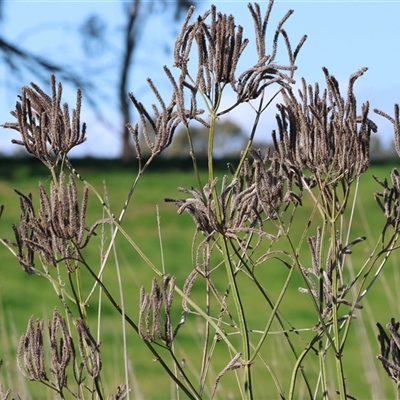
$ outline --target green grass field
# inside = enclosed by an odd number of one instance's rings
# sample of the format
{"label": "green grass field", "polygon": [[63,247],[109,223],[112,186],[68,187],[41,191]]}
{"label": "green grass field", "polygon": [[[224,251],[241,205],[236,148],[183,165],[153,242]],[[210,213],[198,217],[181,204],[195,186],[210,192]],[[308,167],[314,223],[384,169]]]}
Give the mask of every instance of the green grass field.
{"label": "green grass field", "polygon": [[[192,268],[191,249],[194,226],[189,215],[177,215],[175,206],[162,200],[167,197],[183,197],[176,187],[188,188],[196,184],[192,174],[170,170],[150,172],[144,175],[135,192],[122,226],[145,254],[160,270],[163,259],[166,272],[177,277],[177,285],[181,287]],[[55,306],[62,312],[62,306],[49,282],[42,277],[26,275],[9,251],[3,246],[0,251],[1,267],[0,294],[1,300],[0,327],[2,343],[0,357],[5,361],[1,373],[4,386],[18,390],[22,398],[54,398],[38,382],[30,383],[17,375],[13,354],[19,337],[25,330],[29,316],[49,318]],[[384,373],[375,356],[380,352],[376,338],[376,322],[386,324],[391,317],[400,318],[400,302],[398,289],[400,281],[396,254],[386,266],[384,272],[362,304],[364,308],[353,325],[344,358],[349,391],[359,399],[371,399],[371,386],[376,385],[385,399],[394,399],[394,385]],[[384,223],[382,214],[373,198],[373,191],[381,189],[371,176],[375,174],[381,179],[389,177],[390,166],[373,166],[361,178],[350,240],[365,234],[368,239],[355,250],[349,261],[356,270],[379,234]],[[135,391],[133,398],[156,399],[170,398],[171,383],[134,332],[128,330],[128,345]],[[121,330],[121,318],[103,296],[101,327],[103,366],[103,378],[107,393],[115,391],[115,386],[124,382]],[[153,272],[124,238],[120,235],[116,246],[123,283],[125,306],[129,315],[136,321],[138,317],[139,290],[142,285],[150,289]],[[44,173],[34,173],[22,165],[13,173],[13,179],[0,178],[0,203],[6,206],[0,222],[0,237],[13,239],[11,224],[18,223],[19,215],[18,196],[13,192],[15,188],[26,194],[31,192],[36,200],[38,180],[49,185],[49,177]],[[105,168],[104,171],[87,165],[80,169],[85,178],[103,194],[105,185],[112,210],[118,215],[135,175],[135,170]],[[294,277],[282,306],[282,313],[297,329],[310,328],[317,323],[308,298],[297,290],[301,283],[300,277]],[[200,324],[196,324],[196,316],[189,316],[190,321],[182,327],[176,340],[177,358],[185,358],[189,376],[194,376],[199,367],[198,362],[203,343]],[[280,381],[286,391],[293,366],[293,357],[281,335],[269,335],[263,356]],[[240,282],[246,308],[251,309],[249,325],[254,330],[263,329],[270,311],[247,281]],[[273,298],[277,297],[287,272],[280,266],[270,262],[258,273],[266,289]],[[106,241],[112,235],[106,226],[104,236],[100,231],[85,250],[85,256],[94,270],[99,268],[103,236]],[[273,399],[277,396],[271,376],[265,370],[254,367],[255,374],[263,383],[262,387],[256,387],[257,398]],[[119,303],[119,294],[114,261],[110,258],[103,277],[105,283]],[[95,196],[90,195],[89,202],[88,225],[102,217],[102,208]],[[235,378],[233,372],[221,378],[219,399],[230,398],[230,388]],[[310,217],[311,207],[306,200],[296,219],[300,233]],[[305,346],[310,337],[310,332],[290,335],[300,349]],[[89,317],[95,323],[97,316],[98,294],[87,309]],[[222,360],[214,365],[216,375],[226,364],[225,349],[216,349]],[[222,272],[215,275],[215,283],[222,294],[227,282]],[[84,290],[89,291],[93,282],[89,274],[82,272]],[[204,287],[200,284],[194,287],[192,295],[201,302]],[[181,310],[179,298],[175,297],[174,320],[179,321]],[[159,210],[162,245],[161,249],[157,223],[156,206]],[[299,399],[307,393],[299,382]],[[313,367],[311,363],[303,365],[313,375]],[[254,342],[258,335],[253,332]],[[327,373],[334,375],[333,369]]]}

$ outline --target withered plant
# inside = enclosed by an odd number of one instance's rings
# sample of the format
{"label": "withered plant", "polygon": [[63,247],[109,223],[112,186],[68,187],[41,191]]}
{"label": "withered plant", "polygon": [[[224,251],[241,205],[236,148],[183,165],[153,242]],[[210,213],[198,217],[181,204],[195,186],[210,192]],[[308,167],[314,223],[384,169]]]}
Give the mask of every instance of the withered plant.
{"label": "withered plant", "polygon": [[[382,212],[381,233],[375,246],[365,248],[365,260],[358,269],[351,268],[350,255],[365,243],[365,236],[354,235],[352,227],[359,180],[370,164],[370,135],[378,129],[369,116],[369,102],[359,105],[353,90],[356,80],[368,70],[363,68],[351,75],[345,93],[329,70],[323,67],[324,87],[301,80],[300,90],[295,90],[296,59],[307,36],[303,36],[294,49],[284,27],[293,10],[284,15],[268,42],[267,28],[273,4],[270,0],[263,14],[259,4],[247,5],[253,20],[257,60],[250,61],[245,52],[249,41],[233,16],[220,13],[215,6],[193,19],[195,8],[190,8],[174,45],[174,70],[164,66],[165,79],[171,84],[171,99],[165,100],[151,78],[147,81],[158,103],[148,108],[132,93],[128,94],[139,115],[139,122],[128,126],[137,150],[138,170],[119,215],[112,212],[107,200],[74,169],[68,158],[69,150],[85,141],[86,126],[80,122],[81,93],[78,89],[76,108],[70,113],[68,105],[61,105],[62,86],[52,75],[50,96],[35,84],[24,87],[12,115],[16,121],[2,125],[20,132],[21,138],[14,141],[45,164],[52,173],[51,185],[39,184],[37,208],[35,196],[16,191],[20,204],[20,221],[13,226],[14,239],[1,239],[27,274],[44,276],[54,288],[66,315],[55,310],[46,335],[44,320],[31,318],[18,348],[18,368],[29,380],[42,382],[61,398],[105,398],[102,351],[101,329],[96,333],[87,311],[97,290],[104,294],[121,318],[125,350],[129,327],[139,336],[175,386],[174,398],[254,398],[308,399],[353,399],[358,393],[346,370],[346,347],[351,329],[363,307],[363,302],[396,246],[400,232],[400,174],[394,168],[390,180],[375,178],[382,191],[374,194],[378,207]],[[178,187],[181,197],[164,199],[176,205],[178,214],[188,213],[195,224],[191,252],[193,265],[182,265],[182,281],[154,262],[133,240],[134,235],[121,225],[138,182],[152,161],[171,145],[178,126],[186,128],[195,181],[190,188]],[[244,105],[254,109],[254,120],[247,144],[222,176],[215,170],[214,141],[218,119]],[[118,233],[122,234],[155,275],[152,282],[138,282],[142,289],[135,291],[138,283],[122,282],[120,268],[115,271],[120,291],[118,301],[102,275],[110,260]],[[393,320],[389,327],[390,338],[379,324],[382,364],[390,377],[399,383],[399,324]],[[271,135],[272,148],[256,149],[252,144],[260,130],[260,117],[276,99],[276,128]],[[208,128],[207,179],[200,173],[191,132],[193,121]],[[108,226],[110,231],[99,265],[92,265],[85,256],[86,247]],[[125,351],[125,374],[111,399],[129,398],[132,384],[129,378],[129,359]],[[90,195],[96,196],[104,210],[98,221],[87,227],[87,208]],[[287,347],[285,371],[275,364],[272,352],[278,336],[282,347]],[[394,118],[375,110],[394,124],[396,149],[400,154],[399,109],[396,105]],[[314,323],[306,325],[292,321],[288,314],[312,313]],[[125,305],[128,300],[139,303],[137,316],[129,315]],[[287,63],[276,61],[278,48],[283,44],[287,52]],[[198,346],[188,350],[187,342],[179,340],[185,331]],[[226,109],[221,105],[228,90],[236,98]],[[294,284],[298,303],[286,304]],[[142,158],[142,145],[151,153],[148,159]],[[225,380],[230,381],[228,390],[221,387]],[[90,279],[90,290],[81,282]],[[184,354],[198,354],[190,361]]]}

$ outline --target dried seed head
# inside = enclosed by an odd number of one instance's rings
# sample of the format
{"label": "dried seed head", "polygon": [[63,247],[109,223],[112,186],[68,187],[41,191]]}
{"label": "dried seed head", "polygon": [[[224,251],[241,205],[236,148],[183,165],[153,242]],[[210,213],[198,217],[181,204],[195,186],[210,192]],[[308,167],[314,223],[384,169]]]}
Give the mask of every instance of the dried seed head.
{"label": "dried seed head", "polygon": [[61,257],[69,271],[73,272],[76,268],[71,264],[71,260],[79,260],[78,249],[85,247],[99,224],[107,222],[109,220],[98,220],[89,230],[85,226],[89,189],[84,187],[81,205],[79,203],[76,184],[73,175],[69,175],[69,182],[65,183],[65,175],[61,172],[58,183],[51,183],[49,195],[43,184],[39,184],[39,199],[40,203],[38,215],[36,215],[31,195],[27,196],[18,191],[15,192],[19,195],[21,213],[19,226],[13,226],[16,243],[10,243],[18,248],[17,257],[23,269],[30,274],[35,273],[34,257],[35,253],[40,257],[41,261],[49,265],[55,265]]}
{"label": "dried seed head", "polygon": [[[204,111],[195,108],[196,102],[193,98],[195,95],[192,91],[192,100],[190,109],[185,109],[184,102],[183,85],[178,85],[169,70],[165,68],[167,76],[173,84],[174,89],[170,103],[166,105],[151,80],[147,80],[159,103],[160,103],[161,109],[154,105],[152,106],[154,115],[154,119],[146,109],[142,103],[137,100],[133,93],[129,93],[130,98],[138,112],[141,122],[141,130],[147,145],[153,155],[159,154],[170,145],[175,132],[180,123],[187,125],[190,120],[195,120],[201,123],[205,126],[209,125],[199,117]],[[130,130],[134,136],[138,134],[138,126]],[[139,143],[136,142],[137,150],[136,148],[137,156],[141,154]]]}
{"label": "dried seed head", "polygon": [[10,113],[17,119],[17,122],[7,123],[2,126],[17,130],[21,135],[21,140],[12,140],[13,143],[24,146],[28,152],[36,157],[49,167],[53,167],[62,158],[74,147],[84,142],[85,140],[86,125],[80,123],[80,116],[82,96],[81,92],[78,88],[77,94],[76,107],[72,112],[71,117],[67,103],[61,107],[62,86],[60,82],[57,86],[55,76],[51,74],[51,88],[52,94],[50,98],[38,85],[31,83],[31,87],[23,86],[20,100],[16,104],[16,109]]}
{"label": "dried seed head", "polygon": [[50,370],[57,385],[58,390],[60,390],[67,385],[67,375],[66,370],[71,361],[75,359],[75,351],[72,338],[69,333],[67,325],[65,320],[56,309],[54,309],[52,321],[49,321],[48,328],[50,341],[51,355],[51,366]]}
{"label": "dried seed head", "polygon": [[386,231],[387,227],[392,226],[397,233],[400,229],[400,175],[397,169],[395,167],[391,172],[391,186],[386,178],[384,181],[379,180],[375,175],[374,178],[383,189],[382,192],[375,192],[374,196],[386,219],[386,225],[384,231]]}
{"label": "dried seed head", "polygon": [[[289,169],[282,164],[275,153],[274,158],[268,155],[263,159],[260,153],[251,148],[250,153],[254,159],[251,168],[246,161],[239,172],[237,177],[233,177],[229,185],[227,177],[223,178],[221,193],[217,195],[217,205],[212,194],[216,190],[217,178],[211,184],[207,183],[201,192],[195,188],[187,189],[179,188],[178,190],[192,197],[184,199],[176,199],[166,198],[165,201],[175,203],[179,214],[185,211],[192,217],[198,230],[208,239],[212,238],[215,233],[219,233],[227,237],[235,240],[242,246],[243,241],[238,234],[243,233],[247,234],[252,232],[258,234],[260,238],[266,238],[270,240],[276,240],[275,236],[265,231],[263,225],[265,220],[275,220],[279,214],[284,212],[289,204],[301,204],[302,188],[296,194],[292,186],[299,180],[296,168]],[[222,214],[218,217],[217,206]]]}
{"label": "dried seed head", "polygon": [[342,98],[337,80],[330,74],[327,69],[323,68],[327,84],[327,88],[321,96],[317,84],[314,89],[303,80],[303,87],[300,93],[300,102],[290,88],[284,88],[283,93],[284,104],[278,106],[277,120],[279,131],[279,139],[274,135],[275,149],[283,164],[294,166],[299,170],[306,168],[310,169],[319,182],[336,185],[340,179],[350,183],[367,169],[369,165],[369,144],[371,132],[376,132],[377,127],[368,117],[369,103],[363,104],[361,116],[357,116],[356,100],[353,91],[354,81],[368,69],[364,68],[352,75],[349,80],[347,99]]}
{"label": "dried seed head", "polygon": [[167,275],[163,279],[160,287],[155,277],[153,280],[151,292],[147,294],[142,286],[140,293],[139,316],[138,332],[142,339],[148,342],[154,342],[158,337],[167,347],[171,346],[173,340],[180,327],[184,322],[181,321],[175,329],[176,330],[172,330],[171,312],[173,296],[175,288],[175,277]]}
{"label": "dried seed head", "polygon": [[381,324],[377,323],[377,325],[379,332],[378,337],[378,341],[380,345],[380,353],[377,357],[381,362],[384,369],[388,375],[393,380],[398,383],[400,380],[400,336],[398,332],[400,325],[398,321],[397,323],[393,317],[390,322],[386,326],[389,332],[389,336]]}
{"label": "dried seed head", "polygon": [[99,348],[100,346],[95,340],[91,334],[89,329],[83,320],[84,319],[76,318],[75,323],[78,335],[78,346],[81,357],[85,368],[87,372],[91,377],[95,377],[99,376],[102,366],[102,361]]}
{"label": "dried seed head", "polygon": [[393,124],[394,134],[394,142],[396,151],[399,156],[400,156],[400,116],[399,105],[395,103],[394,108],[394,118],[391,117],[387,114],[380,110],[374,108],[374,112],[382,116],[387,119]]}
{"label": "dried seed head", "polygon": [[29,320],[27,330],[25,334],[21,336],[20,342],[18,347],[17,356],[17,362],[20,372],[30,380],[41,381],[48,381],[47,375],[45,370],[44,361],[43,334],[43,320],[34,321],[32,316]]}

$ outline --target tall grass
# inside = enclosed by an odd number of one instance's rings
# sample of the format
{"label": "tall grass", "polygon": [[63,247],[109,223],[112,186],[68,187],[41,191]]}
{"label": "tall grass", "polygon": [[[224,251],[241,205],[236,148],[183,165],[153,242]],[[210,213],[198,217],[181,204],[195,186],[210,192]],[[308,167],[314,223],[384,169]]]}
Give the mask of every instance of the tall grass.
{"label": "tall grass", "polygon": [[[81,93],[78,89],[75,110],[61,104],[62,86],[52,75],[50,96],[35,84],[23,87],[13,115],[17,121],[4,124],[22,136],[13,142],[24,147],[50,170],[50,185],[39,183],[36,197],[16,189],[20,208],[20,222],[13,226],[14,239],[1,239],[28,275],[40,278],[54,290],[56,306],[48,320],[31,318],[17,348],[17,370],[27,379],[43,384],[53,397],[125,399],[142,396],[136,369],[154,369],[171,381],[170,392],[159,392],[163,398],[259,398],[264,396],[283,399],[354,398],[367,390],[352,383],[346,356],[355,339],[367,338],[364,322],[370,292],[397,247],[400,217],[400,178],[396,169],[391,170],[390,181],[374,178],[381,191],[374,194],[382,219],[375,225],[381,233],[374,242],[367,242],[365,228],[356,223],[359,180],[369,167],[370,134],[378,129],[370,118],[368,102],[358,107],[353,88],[356,80],[368,70],[364,67],[350,77],[345,97],[333,75],[324,67],[326,89],[308,85],[304,79],[297,95],[294,91],[295,60],[306,38],[301,38],[294,51],[284,26],[293,11],[285,14],[274,31],[271,44],[267,44],[267,26],[273,4],[271,0],[264,14],[258,4],[248,6],[253,19],[257,58],[239,72],[248,42],[234,17],[218,13],[215,6],[191,22],[195,8],[190,8],[174,46],[175,73],[163,67],[173,92],[167,102],[149,78],[148,83],[159,104],[146,108],[132,93],[128,94],[138,112],[141,123],[128,126],[134,141],[139,166],[119,211],[111,206],[109,189],[98,190],[69,162],[68,151],[85,142],[86,126],[80,122]],[[139,184],[146,181],[148,166],[171,144],[176,128],[182,124],[186,130],[193,166],[193,182],[186,188],[178,187],[181,197],[166,196],[165,201],[176,205],[178,214],[188,213],[193,221],[193,240],[187,251],[191,253],[191,265],[180,265],[186,274],[179,280],[164,258],[165,241],[160,217],[158,239],[147,253],[139,242],[140,224],[130,233],[123,224]],[[218,119],[246,103],[254,108],[254,124],[237,165],[230,164],[222,177],[215,171],[214,142]],[[104,357],[102,330],[109,313],[120,314],[122,358],[118,360],[120,385],[110,391],[103,365],[113,361]],[[393,318],[386,329],[378,323],[381,362],[388,375],[397,383],[400,375],[398,323]],[[278,95],[277,130],[272,132],[273,149],[256,149],[251,146],[258,132],[260,117]],[[144,282],[138,272],[132,282],[125,283],[121,265],[125,262],[116,237],[122,237],[154,278]],[[193,122],[209,128],[207,176],[201,176],[191,132]],[[133,366],[129,350],[132,333],[138,337],[153,361]],[[374,370],[365,370],[366,384],[376,396],[382,394]],[[89,197],[97,200],[101,207],[97,220],[87,221]],[[399,113],[396,105],[394,118],[376,111],[394,123],[396,148],[399,149]],[[278,44],[286,47],[288,63],[276,63]],[[222,107],[225,92],[233,91],[237,99],[227,108]],[[86,255],[96,243],[100,249],[98,264]],[[128,299],[128,290],[139,300],[135,307]],[[373,350],[366,347],[364,363],[369,361]],[[145,145],[150,157],[141,158]]]}

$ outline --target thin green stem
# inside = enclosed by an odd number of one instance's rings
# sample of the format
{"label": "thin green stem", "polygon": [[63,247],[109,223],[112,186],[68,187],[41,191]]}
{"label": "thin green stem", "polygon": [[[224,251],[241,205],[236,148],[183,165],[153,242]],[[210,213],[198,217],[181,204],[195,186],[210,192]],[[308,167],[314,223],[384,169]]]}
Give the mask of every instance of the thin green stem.
{"label": "thin green stem", "polygon": [[274,318],[276,316],[281,303],[285,295],[295,269],[293,265],[289,270],[289,272],[283,285],[277,300],[272,309],[271,314],[263,331],[263,333],[249,361],[252,363],[259,352],[268,334]]}
{"label": "thin green stem", "polygon": [[[215,113],[210,114],[210,124],[208,140],[208,152],[207,156],[208,168],[208,183],[211,184],[214,180],[213,156],[214,142],[215,124],[216,118]],[[216,198],[214,198],[215,202]]]}
{"label": "thin green stem", "polygon": [[[234,272],[234,268],[231,261],[229,248],[226,237],[221,233],[219,233],[217,242],[222,250],[228,280],[232,293],[234,302],[238,317],[239,329],[241,334],[242,342],[243,357],[246,363],[250,356],[250,346],[247,325],[243,306],[238,289]],[[210,185],[214,180],[213,156],[214,144],[215,125],[217,116],[217,112],[220,102],[221,98],[216,99],[215,106],[210,114],[210,124],[208,146],[207,157],[208,155],[208,181]],[[253,398],[253,390],[252,385],[250,365],[244,367],[245,378],[244,385],[245,396],[249,400]],[[216,216],[218,223],[222,223],[223,219],[223,216],[216,189],[214,188],[212,195],[214,200]],[[222,87],[221,92],[222,94],[223,89]]]}
{"label": "thin green stem", "polygon": [[[279,306],[280,300],[278,300],[278,304],[275,304],[270,297],[255,275],[253,270],[249,266],[245,258],[249,258],[249,256],[243,248],[243,254],[240,254],[237,248],[232,242],[231,244],[239,260],[237,267],[237,271],[241,270],[241,265],[243,265],[247,272],[250,280],[255,283],[257,287],[269,305],[272,311],[271,315],[264,330],[259,331],[264,338],[261,338],[258,346],[254,346],[251,342],[251,346],[254,351],[249,362],[253,362],[256,356],[261,357],[260,351],[261,346],[270,330],[274,318],[276,318],[295,358],[297,361],[298,356],[294,346],[283,323],[282,318],[279,314]],[[313,397],[311,388],[306,375],[304,369],[300,369],[311,399]],[[287,262],[278,257],[271,257],[276,259],[285,264],[292,273],[294,271],[294,267],[289,265]],[[248,249],[251,240],[252,232],[247,239],[245,249]],[[298,332],[292,325],[291,331],[298,333]],[[282,289],[282,296],[286,290]],[[289,278],[287,282],[291,281],[289,276]],[[274,381],[277,377],[273,377]],[[269,368],[267,369],[271,372]]]}
{"label": "thin green stem", "polygon": [[185,127],[187,134],[189,145],[189,151],[192,161],[195,175],[198,187],[198,188],[201,192],[203,190],[203,186],[201,180],[200,174],[198,168],[197,161],[193,144],[192,137],[190,131],[189,126],[186,125]]}
{"label": "thin green stem", "polygon": [[332,302],[333,330],[335,347],[335,361],[340,400],[345,400],[347,396],[346,385],[343,367],[342,352],[340,343],[339,328],[339,318],[338,314],[339,304],[337,300],[338,298],[338,281],[341,275],[339,270],[340,268],[339,261],[337,257],[337,246],[336,223],[338,214],[336,214],[336,190],[333,190],[333,194],[330,221],[331,228],[330,237],[331,241],[332,267]]}
{"label": "thin green stem", "polygon": [[323,398],[324,400],[329,398],[328,393],[327,381],[325,363],[325,352],[323,347],[322,338],[318,340],[319,350],[319,354],[318,352],[319,358],[320,374]]}
{"label": "thin green stem", "polygon": [[[246,318],[235,276],[231,259],[229,255],[230,253],[226,237],[221,234],[219,236],[219,240],[222,250],[229,283],[233,297],[234,302],[238,318],[239,328],[242,340],[243,358],[246,363],[250,358],[250,346]],[[253,398],[253,392],[250,366],[250,362],[245,367],[245,392],[246,398],[251,399]]]}
{"label": "thin green stem", "polygon": [[[207,372],[207,361],[208,355],[207,357],[209,347],[210,331],[210,325],[207,319],[205,322],[205,326],[204,341],[202,357],[201,366],[199,390],[200,395],[202,395],[206,378]],[[210,315],[210,284],[207,278],[206,285],[206,311],[207,315]]]}
{"label": "thin green stem", "polygon": [[302,352],[296,361],[292,374],[291,379],[288,400],[293,400],[294,398],[294,391],[297,380],[296,378],[297,376],[298,371],[302,369],[301,364],[304,359],[310,350],[313,349],[314,344],[318,342],[321,338],[323,334],[321,330],[320,333],[315,336],[306,347]]}
{"label": "thin green stem", "polygon": [[[260,119],[263,112],[272,102],[281,91],[281,89],[274,94],[264,107],[263,103],[265,94],[265,90],[262,92],[261,97],[256,114],[255,120],[254,120],[250,136],[248,140],[245,148],[243,152],[238,165],[235,172],[235,178],[238,177],[243,164],[247,157],[250,149],[253,143],[254,138],[257,130]],[[218,116],[222,115],[220,112]]]}
{"label": "thin green stem", "polygon": [[294,258],[295,264],[302,278],[304,283],[308,289],[309,297],[316,311],[318,316],[319,322],[323,331],[324,331],[328,338],[331,343],[332,347],[335,348],[334,342],[330,336],[327,326],[320,312],[320,308],[315,298],[312,294],[312,289],[309,282],[302,269],[301,266],[298,254],[295,249],[294,245],[291,238],[289,234],[286,230],[284,225],[277,212],[278,223],[279,222],[281,226],[281,230],[288,243]]}

